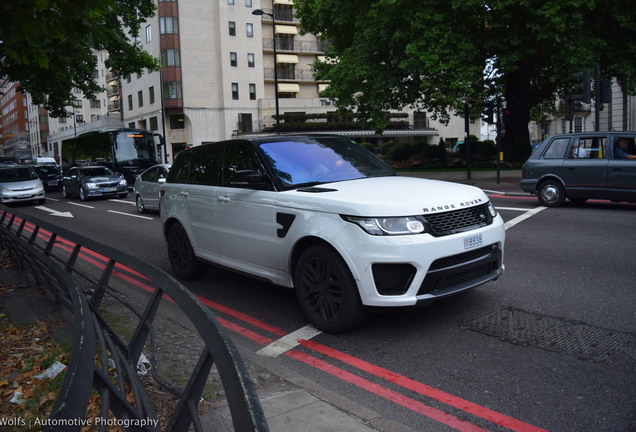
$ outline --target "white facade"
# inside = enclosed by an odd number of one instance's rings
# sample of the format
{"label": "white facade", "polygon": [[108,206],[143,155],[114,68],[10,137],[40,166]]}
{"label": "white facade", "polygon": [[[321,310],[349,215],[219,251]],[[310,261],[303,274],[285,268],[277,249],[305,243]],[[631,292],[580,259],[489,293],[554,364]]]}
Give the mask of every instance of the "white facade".
{"label": "white facade", "polygon": [[[531,122],[529,126],[531,142],[535,143],[540,142],[546,137],[550,135],[573,132],[587,132],[594,131],[596,118],[595,107],[595,102],[592,98],[591,104],[580,104],[574,114],[574,118],[571,122],[565,119],[561,108],[565,102],[562,100],[557,103],[556,110],[557,114],[546,122]],[[599,130],[630,131],[636,130],[636,96],[629,96],[623,92],[616,79],[613,79],[611,87],[611,103],[602,104],[599,113]]]}

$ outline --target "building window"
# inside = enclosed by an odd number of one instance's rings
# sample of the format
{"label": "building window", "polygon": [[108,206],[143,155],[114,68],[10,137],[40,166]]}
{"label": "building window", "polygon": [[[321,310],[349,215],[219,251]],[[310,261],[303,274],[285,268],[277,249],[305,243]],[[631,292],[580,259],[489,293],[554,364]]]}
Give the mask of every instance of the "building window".
{"label": "building window", "polygon": [[91,100],[90,103],[90,108],[101,108],[101,102],[98,100]]}
{"label": "building window", "polygon": [[160,17],[160,34],[179,34],[178,27],[178,22],[177,17]]}
{"label": "building window", "polygon": [[232,83],[232,99],[234,100],[238,100],[239,98],[239,94],[238,83]]}
{"label": "building window", "polygon": [[229,35],[232,36],[236,36],[236,23],[233,21],[229,21]]}
{"label": "building window", "polygon": [[252,83],[250,84],[249,85],[249,96],[250,100],[256,100],[256,85]]}
{"label": "building window", "polygon": [[149,103],[154,105],[155,101],[154,86],[150,86],[152,87],[149,87]]}
{"label": "building window", "polygon": [[152,41],[152,37],[151,26],[149,25],[147,26],[146,27],[146,42],[147,44],[151,42]]}
{"label": "building window", "polygon": [[143,107],[143,93],[142,91],[138,91],[138,105],[139,107]]}
{"label": "building window", "polygon": [[178,49],[167,49],[165,50],[161,50],[161,60],[163,66],[180,66],[180,53]]}
{"label": "building window", "polygon": [[235,52],[231,52],[230,55],[230,62],[232,67],[236,67],[237,65],[237,53]]}
{"label": "building window", "polygon": [[252,6],[252,0],[245,0],[245,3],[246,7],[251,8]]}
{"label": "building window", "polygon": [[576,117],[574,120],[574,132],[577,133],[583,132],[582,123],[582,118],[580,117]]}
{"label": "building window", "polygon": [[171,115],[170,118],[170,128],[173,129],[185,129],[185,123],[183,115]]}
{"label": "building window", "polygon": [[158,130],[158,122],[157,117],[151,117],[149,120],[150,130],[154,131]]}
{"label": "building window", "polygon": [[228,0],[228,5],[234,5],[235,3],[235,1],[233,0]]}
{"label": "building window", "polygon": [[167,99],[181,99],[181,83],[173,81],[171,82],[163,82],[164,97]]}
{"label": "building window", "polygon": [[248,67],[255,67],[254,53],[248,53],[247,56]]}
{"label": "building window", "polygon": [[132,111],[133,109],[133,97],[132,95],[128,95],[128,107],[129,111]]}
{"label": "building window", "polygon": [[129,128],[133,129],[135,128],[135,124],[134,122],[130,122],[128,125]]}
{"label": "building window", "polygon": [[253,36],[253,24],[251,23],[247,23],[246,26],[246,34],[248,38],[252,38]]}

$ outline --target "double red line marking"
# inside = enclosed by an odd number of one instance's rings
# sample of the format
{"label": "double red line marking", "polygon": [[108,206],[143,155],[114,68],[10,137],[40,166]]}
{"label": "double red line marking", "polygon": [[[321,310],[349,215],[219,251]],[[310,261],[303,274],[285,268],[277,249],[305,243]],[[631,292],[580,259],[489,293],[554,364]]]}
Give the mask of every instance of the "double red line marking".
{"label": "double red line marking", "polygon": [[[343,363],[411,391],[495,424],[517,432],[547,432],[542,429],[416,381],[311,340],[298,340],[299,344],[305,348]],[[487,431],[481,427],[394,391],[340,368],[300,350],[292,349],[284,353],[288,356],[392,402],[444,424],[456,430],[464,432]],[[250,325],[280,337],[287,335],[284,330],[200,296],[196,296],[208,307]],[[153,292],[154,288],[144,282],[147,278],[132,269],[117,263],[113,275],[147,292]],[[264,346],[271,344],[274,340],[239,325],[217,316],[219,323],[227,329],[252,340]],[[83,247],[79,257],[102,270],[109,259]],[[56,246],[70,252],[76,244],[58,237]],[[40,230],[39,235],[50,238],[51,233]],[[33,226],[26,223],[25,228],[32,230]]]}

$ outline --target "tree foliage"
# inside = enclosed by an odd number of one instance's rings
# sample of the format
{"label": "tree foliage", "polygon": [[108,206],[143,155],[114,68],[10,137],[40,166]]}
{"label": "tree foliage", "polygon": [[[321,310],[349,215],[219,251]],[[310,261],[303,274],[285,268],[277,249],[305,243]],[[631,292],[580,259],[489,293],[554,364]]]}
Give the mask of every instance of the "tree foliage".
{"label": "tree foliage", "polygon": [[0,76],[6,76],[12,81],[20,83],[24,91],[31,93],[35,103],[43,103],[53,116],[66,116],[67,107],[73,104],[72,88],[78,88],[89,98],[102,90],[97,84],[94,77],[96,62],[92,49],[108,51],[109,55],[105,65],[123,76],[132,73],[140,73],[144,68],[157,69],[159,62],[133,42],[139,31],[141,23],[156,12],[153,0],[21,0],[16,1],[3,1],[0,6]]}
{"label": "tree foliage", "polygon": [[603,76],[618,78],[625,91],[632,94],[636,92],[636,10],[628,0],[566,0],[547,2],[543,0],[353,0],[344,2],[337,0],[294,0],[294,8],[304,31],[322,35],[329,43],[326,54],[330,61],[316,64],[317,78],[331,80],[326,95],[336,100],[340,107],[359,110],[379,131],[383,128],[383,111],[408,106],[425,110],[445,121],[453,113],[463,114],[465,104],[469,105],[475,118],[481,110],[481,104],[493,94],[502,94],[511,113],[503,143],[510,161],[523,160],[530,151],[528,125],[532,107],[553,97],[555,93],[566,94],[574,81],[572,74],[599,64]]}

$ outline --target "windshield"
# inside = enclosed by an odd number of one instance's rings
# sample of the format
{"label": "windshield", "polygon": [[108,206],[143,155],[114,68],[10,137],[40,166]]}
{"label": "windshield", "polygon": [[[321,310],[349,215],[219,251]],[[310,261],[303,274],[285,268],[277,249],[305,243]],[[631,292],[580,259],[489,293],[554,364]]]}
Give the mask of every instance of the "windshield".
{"label": "windshield", "polygon": [[354,141],[338,137],[315,137],[289,140],[282,137],[277,141],[267,142],[260,144],[260,148],[275,174],[284,187],[298,187],[323,183],[343,181],[369,177],[376,177],[397,175],[392,169],[375,155]]}
{"label": "windshield", "polygon": [[106,167],[92,167],[88,168],[84,168],[80,170],[80,176],[110,176],[115,175],[113,171]]}
{"label": "windshield", "polygon": [[0,168],[0,182],[15,182],[31,180],[38,179],[37,174],[29,167],[12,167],[8,168]]}
{"label": "windshield", "polygon": [[150,166],[157,163],[156,146],[152,134],[133,132],[120,132],[116,134],[115,151],[115,157],[120,164],[128,164],[138,166]]}

